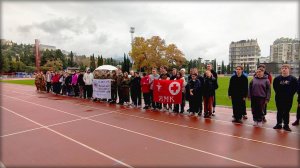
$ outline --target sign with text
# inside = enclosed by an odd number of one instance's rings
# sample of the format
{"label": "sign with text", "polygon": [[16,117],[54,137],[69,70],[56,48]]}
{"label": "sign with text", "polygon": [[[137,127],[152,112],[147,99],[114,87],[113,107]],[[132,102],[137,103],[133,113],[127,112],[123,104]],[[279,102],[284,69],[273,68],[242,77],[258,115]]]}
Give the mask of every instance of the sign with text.
{"label": "sign with text", "polygon": [[94,98],[107,99],[111,99],[111,79],[93,79],[93,96]]}
{"label": "sign with text", "polygon": [[181,80],[159,80],[155,79],[154,82],[153,88],[154,100],[156,102],[164,103],[165,104],[169,103],[174,104],[181,104],[182,98],[182,93],[183,81]]}

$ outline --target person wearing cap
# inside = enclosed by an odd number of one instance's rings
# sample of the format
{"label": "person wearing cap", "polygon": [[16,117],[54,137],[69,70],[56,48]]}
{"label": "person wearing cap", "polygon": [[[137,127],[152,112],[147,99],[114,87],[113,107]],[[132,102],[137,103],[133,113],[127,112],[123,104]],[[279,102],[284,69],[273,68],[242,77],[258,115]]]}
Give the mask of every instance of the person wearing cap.
{"label": "person wearing cap", "polygon": [[[281,67],[281,75],[278,76],[274,79],[273,86],[275,93],[275,99],[277,110],[277,124],[272,128],[276,129],[280,129],[283,128],[283,129],[287,131],[291,131],[290,127],[289,129],[289,124],[290,110],[292,106],[294,94],[295,94],[298,88],[298,83],[296,77],[293,76],[289,74],[290,66],[287,64],[283,64]],[[282,121],[284,125],[282,128],[282,123]]]}
{"label": "person wearing cap", "polygon": [[266,104],[269,102],[271,94],[271,87],[270,83],[268,79],[264,74],[264,70],[263,68],[259,68],[256,70],[256,74],[251,81],[249,85],[248,96],[249,100],[251,100],[251,108],[253,116],[253,120],[254,122],[253,126],[262,126],[263,116],[263,112]]}

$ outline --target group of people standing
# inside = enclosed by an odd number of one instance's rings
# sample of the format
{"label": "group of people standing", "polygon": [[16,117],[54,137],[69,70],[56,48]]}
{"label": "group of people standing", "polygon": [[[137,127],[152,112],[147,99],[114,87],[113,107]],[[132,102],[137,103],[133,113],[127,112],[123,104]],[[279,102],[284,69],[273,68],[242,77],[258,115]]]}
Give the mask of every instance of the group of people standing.
{"label": "group of people standing", "polygon": [[[262,126],[263,122],[266,122],[265,116],[266,114],[266,106],[270,100],[271,94],[271,90],[272,76],[266,72],[265,66],[262,64],[258,66],[258,67],[248,87],[248,80],[247,76],[243,74],[243,66],[237,66],[235,73],[231,78],[228,90],[228,95],[232,102],[234,123],[241,123],[242,116],[246,116],[246,104],[245,102],[247,98],[251,101],[251,109],[253,117],[254,122],[254,126]],[[296,121],[291,125],[299,125],[300,111],[300,102],[299,98],[300,90],[300,76],[298,82],[296,77],[290,75],[290,66],[287,64],[283,64],[281,68],[281,74],[274,79],[273,84],[273,88],[275,92],[275,99],[277,110],[277,124],[272,128],[277,129],[283,129],[287,131],[291,131],[289,124],[289,120],[290,112],[292,105],[294,95],[298,90],[298,107]]]}
{"label": "group of people standing", "polygon": [[[200,75],[197,68],[191,68],[188,76],[185,73],[185,69],[178,70],[174,67],[169,75],[167,71],[167,67],[163,66],[159,67],[159,73],[157,68],[153,68],[150,74],[144,73],[140,77],[140,73],[132,71],[123,73],[121,69],[110,71],[95,71],[93,74],[89,69],[85,72],[75,71],[71,73],[61,72],[53,72],[47,71],[46,75],[41,72],[36,74],[35,82],[38,91],[44,91],[51,92],[58,94],[90,99],[94,101],[99,100],[92,97],[93,89],[93,79],[111,79],[111,99],[107,100],[102,99],[101,101],[107,101],[112,104],[119,103],[117,104],[131,106],[135,108],[141,108],[143,94],[144,105],[143,109],[166,111],[177,113],[184,113],[186,101],[190,102],[187,111],[190,115],[201,116],[204,112],[204,118],[210,118],[215,115],[216,99],[216,91],[218,88],[218,74],[212,69],[212,65],[208,64],[203,75]],[[243,72],[243,66],[237,66],[233,75],[231,76],[228,91],[228,97],[232,100],[233,118],[232,122],[237,123],[242,123],[242,119],[247,119],[246,102],[247,97],[251,102],[251,109],[255,126],[262,126],[263,122],[266,122],[265,116],[268,103],[270,99],[271,93],[272,75],[266,72],[264,64],[258,66],[258,67],[252,79],[248,85],[248,76]],[[284,64],[281,68],[281,74],[274,79],[273,84],[277,109],[277,123],[274,129],[283,129],[287,131],[292,131],[289,127],[289,113],[292,106],[293,97],[296,92],[300,93],[300,77],[298,80],[293,76],[289,74],[290,65]],[[153,84],[155,80],[183,80],[182,96],[182,100],[180,104],[163,104],[154,101]],[[297,111],[297,118],[293,125],[299,125],[300,114],[300,98],[298,97],[299,107]]]}

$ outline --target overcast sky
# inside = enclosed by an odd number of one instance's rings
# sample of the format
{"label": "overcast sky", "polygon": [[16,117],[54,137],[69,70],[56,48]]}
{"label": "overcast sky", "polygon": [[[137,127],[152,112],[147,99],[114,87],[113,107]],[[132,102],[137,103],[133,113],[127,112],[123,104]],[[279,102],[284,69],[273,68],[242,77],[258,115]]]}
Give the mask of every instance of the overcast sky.
{"label": "overcast sky", "polygon": [[269,56],[270,46],[276,38],[285,37],[294,38],[299,37],[298,30],[298,1],[264,2],[255,1],[241,2],[215,2],[203,1],[177,2],[158,1],[152,2],[148,1],[142,2],[128,1],[124,2],[116,1],[118,2],[92,1],[88,2],[80,1],[50,2],[52,1],[41,2],[27,1],[23,2],[17,1],[2,1],[1,38],[12,40],[18,43],[34,43],[34,39],[40,39],[42,44],[52,45],[62,49],[80,54],[90,55],[94,53],[97,55],[101,54],[105,57],[123,56],[123,52],[128,53],[130,49],[131,37],[129,31],[130,27],[135,27],[135,31],[134,36],[142,36],[148,38],[155,36],[159,36],[165,40],[167,44],[174,43],[185,54],[187,59],[195,59],[199,57],[206,59],[212,59],[216,58],[219,63],[223,60],[228,63],[229,44],[233,41],[252,39],[257,39],[261,49],[261,56]]}

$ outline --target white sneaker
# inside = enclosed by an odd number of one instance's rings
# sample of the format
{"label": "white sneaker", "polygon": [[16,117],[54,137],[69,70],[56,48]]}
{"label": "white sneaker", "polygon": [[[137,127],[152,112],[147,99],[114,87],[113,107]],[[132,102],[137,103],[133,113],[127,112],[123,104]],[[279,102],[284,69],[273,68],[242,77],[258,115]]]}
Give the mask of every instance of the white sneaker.
{"label": "white sneaker", "polygon": [[253,126],[258,126],[258,122],[256,121],[254,121]]}
{"label": "white sneaker", "polygon": [[263,125],[263,122],[258,122],[257,126],[258,125],[260,127],[264,126]]}

